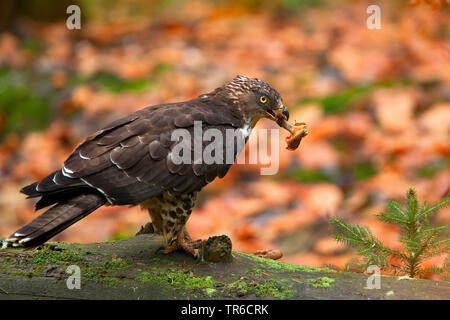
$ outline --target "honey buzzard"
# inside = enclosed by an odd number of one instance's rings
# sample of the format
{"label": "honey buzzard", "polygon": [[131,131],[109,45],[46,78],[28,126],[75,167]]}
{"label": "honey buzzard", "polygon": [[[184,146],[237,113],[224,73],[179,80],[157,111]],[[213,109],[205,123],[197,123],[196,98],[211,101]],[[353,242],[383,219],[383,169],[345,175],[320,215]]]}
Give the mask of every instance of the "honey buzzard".
{"label": "honey buzzard", "polygon": [[[185,227],[194,205],[197,192],[217,177],[223,178],[244,145],[238,146],[237,139],[231,143],[224,141],[218,144],[224,149],[233,148],[232,161],[223,161],[209,164],[204,161],[181,162],[175,161],[174,150],[183,143],[189,143],[192,158],[196,156],[192,147],[195,137],[195,123],[201,123],[201,130],[214,129],[226,138],[226,130],[235,130],[243,135],[245,144],[253,127],[262,117],[276,121],[281,117],[287,120],[289,115],[278,92],[265,82],[255,78],[238,76],[225,85],[189,101],[151,106],[140,110],[128,116],[113,122],[85,139],[64,162],[63,167],[43,179],[25,187],[20,191],[30,198],[41,197],[36,204],[36,210],[51,206],[48,210],[15,232],[6,240],[6,244],[12,246],[32,247],[41,244],[100,207],[104,205],[139,205],[149,211],[155,231],[163,235],[167,243],[164,252],[183,249],[196,256],[203,241],[191,239]],[[173,134],[179,128],[191,134],[192,141],[172,139]],[[203,148],[211,142],[202,140]]]}

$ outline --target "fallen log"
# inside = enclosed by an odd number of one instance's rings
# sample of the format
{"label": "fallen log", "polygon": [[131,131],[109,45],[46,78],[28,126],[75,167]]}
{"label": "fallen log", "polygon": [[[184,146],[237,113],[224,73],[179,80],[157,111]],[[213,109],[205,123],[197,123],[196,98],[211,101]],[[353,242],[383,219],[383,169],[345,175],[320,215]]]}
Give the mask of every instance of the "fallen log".
{"label": "fallen log", "polygon": [[158,235],[143,234],[126,240],[88,244],[52,242],[33,250],[26,250],[7,248],[0,250],[0,299],[211,299],[448,299],[450,295],[450,283],[425,280],[408,279],[398,280],[398,277],[380,276],[380,289],[370,289],[366,288],[369,275],[335,271],[330,269],[293,265],[233,251],[232,257],[224,262],[208,262],[196,260],[191,256],[183,252],[176,252],[166,255],[161,252],[162,240]]}

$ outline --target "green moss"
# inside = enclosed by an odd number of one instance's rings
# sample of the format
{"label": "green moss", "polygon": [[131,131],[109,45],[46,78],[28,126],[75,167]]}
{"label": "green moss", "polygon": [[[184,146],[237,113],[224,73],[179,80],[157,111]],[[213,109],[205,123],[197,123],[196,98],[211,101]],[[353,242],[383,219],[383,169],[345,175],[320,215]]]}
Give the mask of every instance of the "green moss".
{"label": "green moss", "polygon": [[130,264],[120,258],[113,258],[112,260],[103,262],[103,267],[107,269],[113,270],[118,269],[122,269],[130,267]]}
{"label": "green moss", "polygon": [[12,265],[16,264],[16,260],[14,258],[8,257],[3,257],[5,258],[0,258],[0,269],[7,269],[11,267],[12,267]]}
{"label": "green moss", "polygon": [[284,284],[286,281],[267,280],[262,284],[258,285],[256,288],[256,296],[261,297],[272,297],[278,299],[282,299],[282,300],[291,298],[293,295],[291,291],[288,286]]}
{"label": "green moss", "polygon": [[205,291],[205,292],[208,297],[212,297],[217,293],[217,289],[210,288],[206,288]]}
{"label": "green moss", "polygon": [[106,277],[104,276],[105,272],[105,270],[101,268],[91,267],[87,267],[89,268],[81,268],[81,272],[82,278],[83,279],[94,282],[107,285],[117,285],[120,281],[120,279],[116,277],[112,276]]}
{"label": "green moss", "polygon": [[97,276],[99,272],[98,271],[96,268],[85,268],[81,269],[81,274],[83,278],[93,279],[94,278]]}
{"label": "green moss", "polygon": [[136,282],[137,281],[144,282],[158,282],[158,279],[155,277],[149,272],[142,272],[140,276],[135,277]]}
{"label": "green moss", "polygon": [[386,297],[393,296],[394,295],[394,291],[392,290],[391,290],[386,293]]}
{"label": "green moss", "polygon": [[241,279],[231,283],[227,285],[226,290],[227,288],[232,296],[245,296],[253,294],[259,297],[264,298],[287,299],[291,298],[293,296],[292,292],[287,284],[287,281],[281,280],[275,280],[271,279],[258,282],[248,278],[242,277]]}
{"label": "green moss", "polygon": [[244,273],[257,276],[261,276],[263,271],[261,269],[255,268],[251,268],[253,269],[246,270],[246,272]]}
{"label": "green moss", "polygon": [[[193,277],[185,278],[185,284],[186,288],[190,289],[197,288],[212,288],[216,286],[216,283],[211,276],[206,276],[208,277]],[[178,272],[182,274],[184,273],[182,272]]]}
{"label": "green moss", "polygon": [[232,292],[234,292],[236,296],[243,296],[249,294],[251,291],[251,289],[248,283],[244,281],[239,280],[228,284],[227,288]]}
{"label": "green moss", "polygon": [[116,285],[120,283],[120,280],[118,278],[110,277],[106,277],[102,278],[98,278],[95,280],[96,282],[112,286]]}
{"label": "green moss", "polygon": [[[19,263],[14,257],[0,257],[0,270],[6,274],[21,276],[32,276],[41,274],[45,267],[41,265],[34,265],[31,270],[30,270],[27,262],[23,261]],[[9,253],[14,250],[6,249]],[[30,257],[31,260],[31,254]]]}
{"label": "green moss", "polygon": [[181,287],[183,286],[187,289],[210,288],[218,287],[218,283],[210,276],[204,277],[197,277],[192,274],[192,272],[187,271],[169,270],[168,271],[150,272],[144,272],[139,276],[134,279],[142,282],[153,282],[171,286],[176,287]]}
{"label": "green moss", "polygon": [[30,276],[33,274],[27,271],[23,271],[15,270],[16,271],[13,271],[12,270],[11,275],[24,276]]}
{"label": "green moss", "polygon": [[314,272],[318,272],[333,273],[337,271],[327,268],[322,268],[296,265],[277,261],[275,260],[267,259],[255,256],[256,255],[247,254],[239,252],[233,252],[234,255],[240,256],[261,264],[265,267],[278,270],[279,271],[293,271]]}
{"label": "green moss", "polygon": [[[111,273],[111,268],[110,271],[106,270],[104,266],[100,265],[101,266],[81,267],[81,273],[82,279],[102,284],[114,286],[120,283],[120,278]],[[108,275],[110,276],[105,276]]]}
{"label": "green moss", "polygon": [[62,250],[56,250],[46,247],[43,248],[33,253],[32,263],[36,265],[61,264],[65,265],[68,264],[74,264],[82,262],[82,258],[80,254],[82,254],[75,249],[67,250],[68,249]]}
{"label": "green moss", "polygon": [[318,278],[312,279],[308,279],[307,282],[313,286],[314,288],[323,287],[321,288],[326,288],[331,287],[331,284],[335,282],[335,279],[334,279],[327,277],[320,277]]}
{"label": "green moss", "polygon": [[109,240],[113,241],[124,240],[130,238],[132,235],[125,233],[120,232],[115,234],[111,237],[111,239]]}

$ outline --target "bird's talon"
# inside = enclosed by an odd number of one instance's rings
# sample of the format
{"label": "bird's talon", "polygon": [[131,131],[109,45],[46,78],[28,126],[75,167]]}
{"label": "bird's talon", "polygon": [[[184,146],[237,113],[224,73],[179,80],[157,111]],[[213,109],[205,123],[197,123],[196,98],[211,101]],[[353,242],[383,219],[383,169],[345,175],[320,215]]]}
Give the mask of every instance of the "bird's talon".
{"label": "bird's talon", "polygon": [[194,240],[190,239],[185,239],[188,237],[184,236],[180,238],[174,243],[168,245],[163,249],[163,253],[166,254],[170,253],[174,251],[182,249],[187,252],[193,255],[194,258],[198,259],[200,255],[199,256],[199,251],[198,249],[202,247],[205,243],[205,239],[198,239]]}
{"label": "bird's talon", "polygon": [[175,244],[169,245],[168,245],[161,251],[165,254],[168,254],[181,248],[179,246],[176,242]]}

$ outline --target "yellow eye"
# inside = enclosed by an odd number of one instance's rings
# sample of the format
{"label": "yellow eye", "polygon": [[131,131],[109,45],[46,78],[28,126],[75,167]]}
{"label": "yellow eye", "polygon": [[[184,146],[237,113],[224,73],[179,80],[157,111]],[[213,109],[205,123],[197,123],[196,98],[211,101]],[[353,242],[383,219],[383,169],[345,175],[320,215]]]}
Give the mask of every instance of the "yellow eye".
{"label": "yellow eye", "polygon": [[267,101],[268,100],[266,96],[261,96],[259,100],[261,103],[265,104]]}

